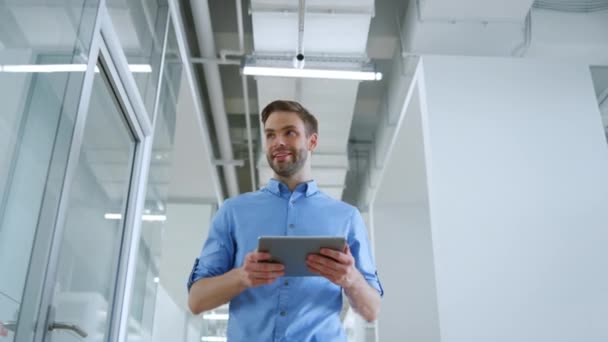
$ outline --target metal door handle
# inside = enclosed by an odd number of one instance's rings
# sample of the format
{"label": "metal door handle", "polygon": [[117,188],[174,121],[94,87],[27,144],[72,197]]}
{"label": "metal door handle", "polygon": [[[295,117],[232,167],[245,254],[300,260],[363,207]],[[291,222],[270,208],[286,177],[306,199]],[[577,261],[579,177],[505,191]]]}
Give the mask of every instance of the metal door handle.
{"label": "metal door handle", "polygon": [[80,337],[85,338],[88,336],[88,333],[78,326],[74,324],[59,322],[54,322],[49,325],[48,329],[49,331],[58,330],[69,330],[74,332],[80,336]]}
{"label": "metal door handle", "polygon": [[17,322],[15,321],[9,321],[3,322],[5,321],[0,321],[0,325],[5,327],[7,330],[12,331],[14,332],[16,328],[17,324]]}

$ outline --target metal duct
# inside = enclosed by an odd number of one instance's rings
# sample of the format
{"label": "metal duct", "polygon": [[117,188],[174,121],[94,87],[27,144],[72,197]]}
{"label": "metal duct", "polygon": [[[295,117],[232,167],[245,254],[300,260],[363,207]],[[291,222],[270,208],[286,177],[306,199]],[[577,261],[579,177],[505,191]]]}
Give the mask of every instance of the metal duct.
{"label": "metal duct", "polygon": [[536,0],[533,5],[533,7],[543,9],[565,12],[571,12],[586,13],[591,12],[604,11],[608,10],[608,0],[579,0],[575,1],[569,0]]}
{"label": "metal duct", "polygon": [[[218,64],[212,63],[205,63],[203,66],[209,95],[209,99],[222,160],[223,164],[223,169],[229,196],[232,197],[239,194],[239,189],[235,166],[230,163],[233,159],[233,152],[230,138],[229,127],[225,107],[219,68]],[[190,0],[195,29],[200,51],[202,57],[212,59],[217,57],[209,7],[207,0]]]}

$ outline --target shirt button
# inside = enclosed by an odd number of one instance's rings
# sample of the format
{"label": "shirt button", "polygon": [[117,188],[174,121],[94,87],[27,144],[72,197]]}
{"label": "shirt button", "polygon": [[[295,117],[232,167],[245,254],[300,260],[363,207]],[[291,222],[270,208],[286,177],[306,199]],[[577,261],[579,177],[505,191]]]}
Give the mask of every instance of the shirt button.
{"label": "shirt button", "polygon": [[280,314],[282,316],[286,316],[286,312],[285,311],[281,311]]}
{"label": "shirt button", "polygon": [[288,286],[289,284],[288,280],[287,282],[286,280],[284,283],[285,286]]}
{"label": "shirt button", "polygon": [[291,200],[291,203],[292,205],[295,204],[295,200]]}
{"label": "shirt button", "polygon": [[295,228],[295,225],[294,224],[289,224],[289,228],[293,228],[291,229]]}

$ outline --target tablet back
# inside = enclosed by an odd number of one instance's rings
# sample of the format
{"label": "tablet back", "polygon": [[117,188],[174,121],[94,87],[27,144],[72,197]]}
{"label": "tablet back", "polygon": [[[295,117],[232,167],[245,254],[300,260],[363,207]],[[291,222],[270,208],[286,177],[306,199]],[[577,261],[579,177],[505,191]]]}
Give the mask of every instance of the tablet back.
{"label": "tablet back", "polygon": [[285,276],[318,276],[309,272],[306,265],[306,257],[310,254],[318,254],[321,248],[327,248],[335,250],[343,251],[345,247],[346,242],[344,237],[326,236],[263,236],[258,238],[258,251],[263,252],[269,252],[272,257],[272,262],[277,262],[282,263],[285,267]]}

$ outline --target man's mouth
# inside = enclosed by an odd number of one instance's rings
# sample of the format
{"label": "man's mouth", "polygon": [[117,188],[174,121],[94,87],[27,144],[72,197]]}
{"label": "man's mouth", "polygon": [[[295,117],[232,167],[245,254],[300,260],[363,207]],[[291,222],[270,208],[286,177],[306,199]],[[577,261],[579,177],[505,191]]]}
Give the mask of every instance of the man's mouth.
{"label": "man's mouth", "polygon": [[281,152],[277,152],[273,153],[273,159],[277,160],[278,161],[283,161],[287,159],[291,154],[290,152],[284,151],[279,151]]}

